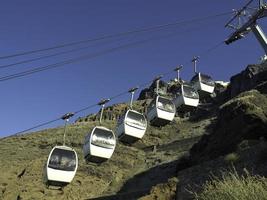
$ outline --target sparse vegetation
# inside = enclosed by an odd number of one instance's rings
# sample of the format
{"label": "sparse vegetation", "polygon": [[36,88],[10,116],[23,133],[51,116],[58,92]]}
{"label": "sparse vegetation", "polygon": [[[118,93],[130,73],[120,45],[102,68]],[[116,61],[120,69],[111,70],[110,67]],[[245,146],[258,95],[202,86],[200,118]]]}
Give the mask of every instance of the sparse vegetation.
{"label": "sparse vegetation", "polygon": [[240,175],[234,170],[230,172],[226,172],[222,173],[222,178],[215,177],[210,181],[205,184],[201,193],[195,193],[195,199],[200,200],[267,200],[267,179],[264,177],[251,175],[248,171],[245,170],[245,175]]}
{"label": "sparse vegetation", "polygon": [[[206,110],[202,108],[194,113],[194,118],[188,119],[175,118],[173,122],[163,127],[155,127],[148,125],[148,129],[144,137],[133,145],[126,145],[118,142],[114,154],[110,160],[100,165],[84,162],[82,148],[84,137],[94,126],[99,124],[97,115],[93,114],[79,119],[75,123],[68,126],[66,144],[73,147],[77,151],[79,158],[79,165],[77,173],[72,183],[61,190],[51,190],[44,185],[42,180],[43,174],[43,168],[49,153],[53,146],[62,144],[63,131],[62,127],[44,130],[34,133],[4,138],[0,138],[0,168],[2,172],[0,182],[0,199],[65,199],[86,199],[102,197],[106,199],[167,199],[185,199],[212,200],[267,200],[267,178],[258,175],[254,176],[246,171],[242,171],[243,168],[252,169],[254,174],[266,175],[267,153],[266,131],[267,125],[267,100],[266,95],[257,90],[248,91],[261,81],[267,81],[264,73],[260,80],[258,75],[249,85],[245,85],[249,76],[243,74],[232,87],[228,87],[227,91],[220,94],[226,97],[218,101],[207,101],[207,105],[212,105],[212,109]],[[103,117],[103,126],[114,130],[118,117],[127,110],[128,104],[118,104],[106,108]],[[144,113],[149,100],[144,93],[144,100],[134,102],[134,109]],[[222,173],[220,169],[224,169],[230,165],[236,166],[236,170]],[[190,185],[192,192],[188,193],[187,186]],[[251,70],[244,71],[251,76]],[[152,87],[148,96],[154,92]],[[211,180],[209,174],[214,174]]]}
{"label": "sparse vegetation", "polygon": [[[184,155],[183,150],[173,142],[182,140],[189,137],[198,136],[203,135],[206,122],[196,122],[196,124],[188,123],[173,123],[160,129],[149,126],[146,135],[142,140],[131,146],[125,145],[118,143],[114,154],[109,161],[100,165],[86,164],[83,158],[82,150],[82,146],[85,135],[89,132],[91,128],[99,123],[96,121],[87,120],[89,122],[76,123],[68,126],[66,140],[66,144],[73,147],[77,151],[79,158],[79,165],[77,173],[72,183],[64,188],[63,191],[53,190],[48,190],[42,181],[43,166],[46,162],[49,153],[53,146],[62,144],[63,138],[63,127],[48,129],[34,133],[19,136],[0,139],[0,151],[6,154],[0,154],[0,169],[4,172],[1,177],[0,182],[0,199],[16,199],[18,195],[23,199],[81,199],[97,197],[103,195],[111,195],[116,193],[128,180],[135,179],[134,176],[137,175],[165,162],[170,162]],[[103,125],[114,130],[116,120],[104,120]],[[151,184],[152,180],[156,183],[155,176],[148,176],[146,181],[142,182],[138,187],[143,188],[142,184]],[[156,152],[149,148],[154,145],[165,147]],[[194,143],[191,143],[183,148],[188,151]],[[203,128],[195,132],[193,126],[199,126]],[[137,187],[127,189],[127,194],[136,189]],[[169,148],[165,148],[166,144],[173,144]],[[167,167],[165,171],[170,173]],[[149,191],[152,188],[145,188]],[[161,171],[162,174],[166,173]]]}
{"label": "sparse vegetation", "polygon": [[227,154],[224,159],[225,161],[232,164],[238,161],[239,159],[239,155],[236,153],[229,153],[231,154]]}

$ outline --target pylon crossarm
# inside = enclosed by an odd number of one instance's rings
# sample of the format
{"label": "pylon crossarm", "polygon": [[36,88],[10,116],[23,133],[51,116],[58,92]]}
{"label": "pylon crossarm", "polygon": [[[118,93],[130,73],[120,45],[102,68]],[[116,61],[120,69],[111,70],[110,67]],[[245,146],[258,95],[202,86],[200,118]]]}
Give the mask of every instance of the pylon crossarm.
{"label": "pylon crossarm", "polygon": [[252,26],[255,26],[257,22],[257,20],[267,16],[267,5],[265,4],[261,5],[260,3],[259,9],[256,10],[253,14],[249,16],[247,22],[242,25],[239,24],[240,27],[236,27],[231,24],[234,20],[238,18],[240,21],[240,15],[245,16],[245,11],[248,7],[248,5],[253,1],[251,1],[239,11],[237,13],[225,26],[226,27],[237,28],[235,32],[231,34],[225,42],[227,44],[229,44],[233,42],[242,38],[252,30]]}

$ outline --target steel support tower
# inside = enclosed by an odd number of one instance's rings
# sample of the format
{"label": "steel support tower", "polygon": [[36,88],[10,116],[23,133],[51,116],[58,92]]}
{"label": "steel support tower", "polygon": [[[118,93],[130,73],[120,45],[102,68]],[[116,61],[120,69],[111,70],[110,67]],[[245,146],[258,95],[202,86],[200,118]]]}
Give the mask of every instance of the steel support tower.
{"label": "steel support tower", "polygon": [[[259,1],[257,7],[258,8],[252,8],[251,6],[254,1],[255,0],[250,0],[244,7],[239,10],[235,11],[235,13],[234,17],[230,20],[229,20],[225,26],[231,28],[235,30],[225,41],[227,45],[235,41],[245,37],[245,35],[252,31],[257,39],[264,50],[266,55],[264,57],[266,60],[267,56],[267,38],[264,32],[259,25],[258,26],[257,20],[263,18],[267,16],[267,4],[263,1],[265,0],[257,0]],[[233,22],[236,21],[237,19],[237,25],[233,25]],[[253,13],[251,15],[250,12],[252,9]]]}

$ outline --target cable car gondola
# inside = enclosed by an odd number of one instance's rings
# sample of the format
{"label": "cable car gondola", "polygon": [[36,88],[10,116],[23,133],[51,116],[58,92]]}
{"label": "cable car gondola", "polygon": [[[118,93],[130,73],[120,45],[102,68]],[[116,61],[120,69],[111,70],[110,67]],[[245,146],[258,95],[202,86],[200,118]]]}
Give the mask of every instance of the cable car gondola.
{"label": "cable car gondola", "polygon": [[191,82],[194,88],[198,91],[206,93],[211,94],[214,92],[215,86],[215,82],[210,76],[203,74],[201,74],[200,72],[196,74],[191,80]]}
{"label": "cable car gondola", "polygon": [[44,171],[45,183],[49,186],[56,186],[63,187],[70,183],[73,179],[76,173],[78,166],[78,157],[76,152],[73,148],[66,146],[65,145],[66,126],[69,119],[71,117],[75,114],[71,113],[68,113],[61,118],[65,120],[64,137],[64,139],[63,146],[55,146],[51,151],[48,158],[47,162],[45,166],[45,173]]}
{"label": "cable car gondola", "polygon": [[196,72],[196,64],[199,58],[198,57],[194,57],[192,61],[194,64],[194,70],[195,74],[191,80],[191,82],[194,88],[201,93],[212,94],[214,92],[215,86],[215,81],[208,75],[203,74],[199,72]]}
{"label": "cable car gondola", "polygon": [[[101,126],[95,126],[85,138],[85,141],[83,147],[83,152],[85,160],[89,162],[97,163],[101,163],[111,158],[112,155],[115,149],[116,143],[116,138],[113,131],[105,127]],[[105,103],[106,103],[110,100],[104,100],[99,103],[99,105],[103,105],[102,106],[100,117],[100,125],[101,123],[102,117],[104,109]]]}
{"label": "cable car gondola", "polygon": [[85,141],[83,148],[84,156],[85,160],[90,162],[99,163],[103,162],[109,159],[112,155],[115,149],[116,143],[116,139],[114,134],[113,131],[102,126],[95,126],[92,131],[86,136]]}
{"label": "cable car gondola", "polygon": [[147,121],[144,115],[132,109],[133,98],[134,92],[139,88],[135,88],[128,90],[131,94],[130,109],[128,109],[124,115],[120,117],[117,124],[116,133],[120,141],[128,143],[132,143],[143,137],[146,131],[147,125]]}
{"label": "cable car gondola", "polygon": [[193,87],[190,83],[187,83],[183,81],[180,81],[180,77],[179,72],[182,68],[183,67],[178,67],[174,70],[177,71],[177,81],[180,87],[176,93],[175,97],[173,101],[175,105],[178,110],[190,110],[190,108],[193,108],[198,106],[199,102],[199,97],[198,93]]}
{"label": "cable car gondola", "polygon": [[157,86],[156,93],[157,93],[156,97],[152,100],[147,109],[147,118],[151,125],[158,126],[163,126],[174,120],[175,115],[176,111],[174,103],[168,98],[158,95],[158,91],[159,81],[161,77],[159,77],[154,80],[157,81]]}
{"label": "cable car gondola", "polygon": [[198,93],[190,84],[186,83],[182,83],[180,88],[176,94],[176,96],[174,100],[174,103],[177,109],[181,107],[197,107],[199,103],[199,97]]}
{"label": "cable car gondola", "polygon": [[46,183],[49,187],[50,185],[63,187],[70,183],[73,179],[76,173],[78,166],[78,159],[77,154],[74,149],[71,148],[66,146],[55,146],[50,153],[48,158],[45,172],[46,182]]}

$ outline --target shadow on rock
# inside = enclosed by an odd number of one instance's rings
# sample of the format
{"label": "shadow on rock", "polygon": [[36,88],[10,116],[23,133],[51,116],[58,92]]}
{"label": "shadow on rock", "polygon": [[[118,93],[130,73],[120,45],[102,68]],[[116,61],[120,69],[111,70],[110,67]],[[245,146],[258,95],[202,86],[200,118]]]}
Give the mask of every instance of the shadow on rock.
{"label": "shadow on rock", "polygon": [[158,184],[167,182],[169,178],[176,176],[177,166],[177,165],[179,161],[173,161],[171,162],[162,164],[152,168],[147,171],[144,172],[139,174],[128,180],[117,194],[115,195],[108,196],[90,199],[93,200],[115,200],[136,199],[145,195],[149,193],[152,187],[157,185]]}

